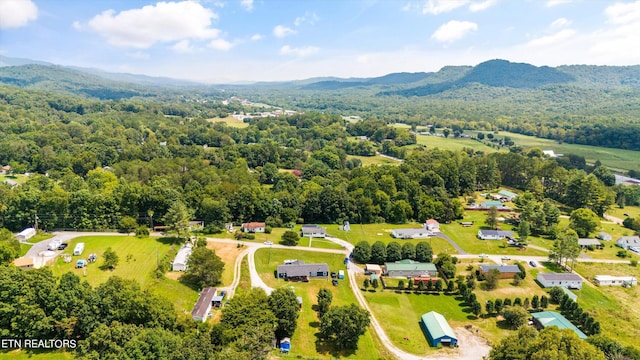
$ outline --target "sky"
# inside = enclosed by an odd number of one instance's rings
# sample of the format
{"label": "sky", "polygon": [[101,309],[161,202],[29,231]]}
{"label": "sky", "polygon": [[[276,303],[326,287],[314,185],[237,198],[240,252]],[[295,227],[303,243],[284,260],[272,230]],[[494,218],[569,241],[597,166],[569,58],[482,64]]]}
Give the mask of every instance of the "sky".
{"label": "sky", "polygon": [[108,71],[161,76],[210,83],[299,80],[315,77],[374,77],[396,72],[432,72],[448,65],[473,65],[496,58],[517,62],[552,66],[578,64],[605,65],[640,65],[640,1],[570,0],[231,0],[148,1],[128,0],[0,0],[0,55],[45,61],[60,65],[90,67]]}

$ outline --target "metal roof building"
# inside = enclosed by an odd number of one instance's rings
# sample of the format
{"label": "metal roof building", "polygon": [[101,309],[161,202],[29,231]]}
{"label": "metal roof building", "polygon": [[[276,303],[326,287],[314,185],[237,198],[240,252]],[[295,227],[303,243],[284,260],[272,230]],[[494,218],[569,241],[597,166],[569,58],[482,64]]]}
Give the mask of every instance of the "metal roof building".
{"label": "metal roof building", "polygon": [[203,289],[191,313],[193,320],[205,322],[211,309],[212,305],[212,301],[216,293],[217,289],[212,287],[208,287]]}
{"label": "metal roof building", "polygon": [[537,328],[543,328],[551,326],[555,326],[561,329],[569,329],[573,331],[577,334],[579,338],[584,339],[588,337],[567,319],[559,313],[551,311],[542,311],[544,312],[532,313],[533,318]]}
{"label": "metal roof building", "polygon": [[420,324],[427,337],[429,342],[432,347],[437,347],[439,344],[452,346],[456,346],[458,339],[450,326],[444,317],[440,314],[434,311],[432,311],[422,315]]}
{"label": "metal roof building", "polygon": [[404,277],[408,276],[412,277],[419,276],[437,276],[437,271],[436,266],[432,263],[422,263],[406,259],[394,262],[386,262],[385,265],[386,271],[386,275],[390,277]]}

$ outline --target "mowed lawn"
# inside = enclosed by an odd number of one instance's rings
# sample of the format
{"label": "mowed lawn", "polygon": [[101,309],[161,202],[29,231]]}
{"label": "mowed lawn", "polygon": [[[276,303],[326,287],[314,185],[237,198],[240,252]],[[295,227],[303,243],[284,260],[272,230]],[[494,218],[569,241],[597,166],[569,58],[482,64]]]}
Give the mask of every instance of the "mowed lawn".
{"label": "mowed lawn", "polygon": [[[82,256],[72,256],[72,260],[69,264],[64,262],[62,256],[58,257],[52,268],[54,274],[58,276],[70,271],[74,273],[94,287],[104,282],[111,276],[118,276],[123,278],[136,280],[143,289],[147,289],[159,295],[164,296],[172,302],[179,313],[190,312],[198,296],[197,292],[176,280],[177,276],[171,276],[157,279],[153,273],[157,265],[157,259],[161,259],[169,252],[174,253],[180,245],[172,245],[170,239],[153,237],[141,238],[129,236],[88,236],[76,238],[70,241],[68,247],[63,253],[72,254],[76,243],[85,242],[85,249]],[[113,271],[99,269],[104,262],[103,253],[110,246],[119,257],[119,264]],[[85,275],[84,269],[75,269],[76,260],[87,258],[90,253],[96,253],[98,258],[96,262],[87,266]]]}
{"label": "mowed lawn", "polygon": [[318,341],[319,321],[313,305],[317,304],[317,293],[322,288],[329,289],[333,295],[332,305],[341,306],[358,303],[349,286],[348,275],[344,280],[340,280],[338,286],[332,286],[330,279],[322,279],[312,280],[308,283],[298,282],[287,282],[281,279],[276,279],[275,274],[278,264],[282,264],[285,259],[297,259],[309,263],[323,262],[328,264],[330,271],[346,270],[343,262],[344,256],[338,254],[322,253],[284,249],[268,249],[264,248],[256,251],[255,256],[256,268],[264,282],[269,286],[275,288],[285,287],[293,290],[297,296],[302,296],[303,303],[296,331],[292,338],[291,357],[301,356],[303,358],[324,358],[345,357],[357,359],[376,359],[382,357],[389,357],[375,340],[372,330],[368,330],[360,339],[357,350],[353,352],[348,351],[339,352]]}
{"label": "mowed lawn", "polygon": [[[255,238],[253,240],[245,239],[239,240],[243,242],[263,242],[270,241],[275,244],[279,244],[285,231],[292,230],[300,234],[301,229],[301,225],[296,225],[293,229],[281,228],[273,228],[270,234],[264,233],[258,233],[254,234]],[[318,238],[316,238],[311,241],[311,247],[317,248],[340,249],[341,246],[327,240]],[[234,233],[225,232],[217,234],[209,234],[205,237],[213,238],[230,239],[234,239]],[[309,238],[300,238],[297,246],[305,247],[309,247]],[[237,226],[235,230],[241,228]]]}
{"label": "mowed lawn", "polygon": [[221,243],[210,241],[207,244],[207,248],[214,250],[217,256],[219,256],[225,264],[223,272],[220,286],[228,286],[232,284],[234,277],[234,270],[235,262],[238,256],[246,248],[240,248],[235,244],[225,243]]}
{"label": "mowed lawn", "polygon": [[398,165],[402,163],[401,161],[394,160],[384,157],[378,155],[374,156],[365,156],[347,155],[347,159],[358,159],[362,162],[362,166],[375,165]]}
{"label": "mowed lawn", "polygon": [[448,138],[436,136],[420,135],[416,135],[417,144],[426,146],[428,148],[438,148],[453,151],[460,151],[466,148],[470,148],[476,151],[480,151],[487,153],[497,152],[499,150],[483,143],[469,138],[453,138],[453,134]]}
{"label": "mowed lawn", "polygon": [[637,305],[640,298],[640,287],[624,288],[617,286],[596,286],[592,283],[594,275],[634,276],[640,279],[640,267],[635,267],[625,264],[577,263],[574,270],[591,282],[583,285],[581,290],[576,292],[578,296],[578,304],[586,311],[592,314],[601,324],[603,334],[616,339],[625,344],[637,346],[640,335],[640,309]]}
{"label": "mowed lawn", "polygon": [[217,117],[215,118],[211,118],[207,119],[208,122],[217,123],[225,123],[227,126],[241,128],[247,127],[250,125],[249,124],[242,121],[231,116],[227,116],[229,117],[221,118]]}

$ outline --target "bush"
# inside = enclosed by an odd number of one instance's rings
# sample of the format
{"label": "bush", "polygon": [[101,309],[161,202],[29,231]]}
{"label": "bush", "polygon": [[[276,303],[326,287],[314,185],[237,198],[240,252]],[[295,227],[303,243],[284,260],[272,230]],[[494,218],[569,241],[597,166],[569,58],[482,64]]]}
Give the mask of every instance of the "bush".
{"label": "bush", "polygon": [[291,246],[295,246],[297,245],[299,240],[299,236],[297,232],[289,230],[288,230],[283,233],[283,234],[281,238],[281,243],[282,245]]}
{"label": "bush", "polygon": [[255,238],[255,234],[248,233],[244,233],[242,236],[242,238],[249,240],[254,240]]}
{"label": "bush", "polygon": [[272,227],[267,225],[265,228],[265,233],[267,234],[271,234],[272,230]]}
{"label": "bush", "polygon": [[617,252],[616,256],[620,257],[621,258],[625,258],[629,255],[628,254],[626,250],[621,250]]}
{"label": "bush", "polygon": [[639,262],[635,259],[633,259],[630,261],[630,265],[634,267],[637,267],[638,263]]}
{"label": "bush", "polygon": [[150,233],[148,228],[145,226],[138,226],[135,230],[135,232],[136,236],[141,238],[144,237],[148,237]]}

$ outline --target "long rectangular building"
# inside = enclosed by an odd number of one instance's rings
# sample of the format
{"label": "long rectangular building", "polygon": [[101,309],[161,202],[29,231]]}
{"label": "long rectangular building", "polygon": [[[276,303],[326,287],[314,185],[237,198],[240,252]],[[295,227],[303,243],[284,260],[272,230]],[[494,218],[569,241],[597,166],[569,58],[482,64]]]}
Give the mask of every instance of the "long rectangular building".
{"label": "long rectangular building", "polygon": [[329,268],[326,263],[306,264],[301,261],[295,261],[277,266],[277,277],[293,281],[307,281],[311,278],[326,278],[329,274]]}
{"label": "long rectangular building", "polygon": [[193,320],[199,321],[206,322],[209,313],[212,307],[212,303],[213,299],[216,294],[216,288],[211,287],[207,287],[202,290],[195,306],[191,313]]}

